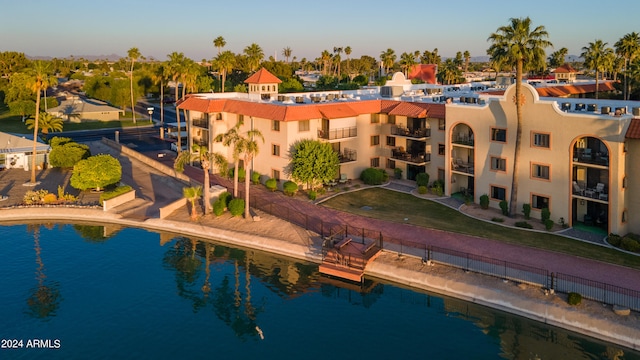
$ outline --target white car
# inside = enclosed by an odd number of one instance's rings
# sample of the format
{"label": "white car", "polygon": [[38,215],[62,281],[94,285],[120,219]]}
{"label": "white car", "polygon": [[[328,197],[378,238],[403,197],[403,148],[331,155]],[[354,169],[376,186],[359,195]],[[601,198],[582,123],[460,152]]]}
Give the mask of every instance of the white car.
{"label": "white car", "polygon": [[[175,152],[178,152],[178,146],[177,142],[172,142],[170,146],[170,149]],[[187,149],[187,145],[185,144],[181,144],[182,151],[186,151]]]}

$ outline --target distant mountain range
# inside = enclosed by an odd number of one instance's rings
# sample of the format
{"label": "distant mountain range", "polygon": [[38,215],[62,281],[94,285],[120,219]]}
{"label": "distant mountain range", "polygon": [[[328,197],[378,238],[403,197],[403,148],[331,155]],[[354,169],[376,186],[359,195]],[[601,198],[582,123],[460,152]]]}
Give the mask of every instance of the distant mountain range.
{"label": "distant mountain range", "polygon": [[[112,61],[117,61],[123,57],[114,53],[109,55],[71,55],[62,57],[68,59],[72,57],[75,59],[79,59],[82,58],[91,61],[103,60]],[[33,56],[25,55],[28,59],[37,60],[51,60],[55,57],[47,56]]]}

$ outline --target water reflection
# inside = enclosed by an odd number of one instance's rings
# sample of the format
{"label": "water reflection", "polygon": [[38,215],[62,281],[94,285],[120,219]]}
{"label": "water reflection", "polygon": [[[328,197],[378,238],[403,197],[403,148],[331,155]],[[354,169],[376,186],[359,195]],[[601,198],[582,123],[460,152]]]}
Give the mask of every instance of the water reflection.
{"label": "water reflection", "polygon": [[47,281],[46,279],[44,262],[42,261],[40,241],[40,229],[41,225],[31,225],[27,227],[27,232],[32,232],[34,241],[34,246],[36,257],[36,275],[37,285],[29,291],[29,296],[27,300],[28,309],[27,314],[32,317],[46,320],[50,317],[55,316],[56,310],[59,308],[61,299],[59,287],[59,283],[54,281]]}
{"label": "water reflection", "polygon": [[108,226],[102,225],[93,225],[73,224],[73,228],[85,241],[98,243],[103,242],[111,238],[117,234],[121,229],[121,227],[117,225],[112,225]]}

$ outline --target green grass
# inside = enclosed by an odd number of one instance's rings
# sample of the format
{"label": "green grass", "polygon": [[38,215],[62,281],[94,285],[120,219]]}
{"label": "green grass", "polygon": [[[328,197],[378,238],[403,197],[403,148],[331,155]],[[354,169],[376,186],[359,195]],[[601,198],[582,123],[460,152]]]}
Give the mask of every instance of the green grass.
{"label": "green grass", "polygon": [[[540,233],[521,230],[497,225],[471,218],[455,210],[435,202],[418,198],[411,195],[379,188],[372,188],[340,195],[321,204],[324,206],[368,217],[453,232],[481,237],[516,244],[579,256],[638,269],[640,269],[640,257],[626,254],[615,250],[567,238],[549,233]],[[372,210],[362,210],[364,206],[370,207]]]}

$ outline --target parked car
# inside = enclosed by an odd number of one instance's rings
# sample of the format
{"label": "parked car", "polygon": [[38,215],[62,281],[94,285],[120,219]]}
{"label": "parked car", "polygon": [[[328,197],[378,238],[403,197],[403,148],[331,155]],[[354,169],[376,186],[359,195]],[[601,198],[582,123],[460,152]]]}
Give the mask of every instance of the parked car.
{"label": "parked car", "polygon": [[[178,152],[178,146],[177,142],[172,142],[170,146],[171,150],[175,152]],[[184,143],[181,144],[182,151],[186,151],[187,149],[187,145]]]}

